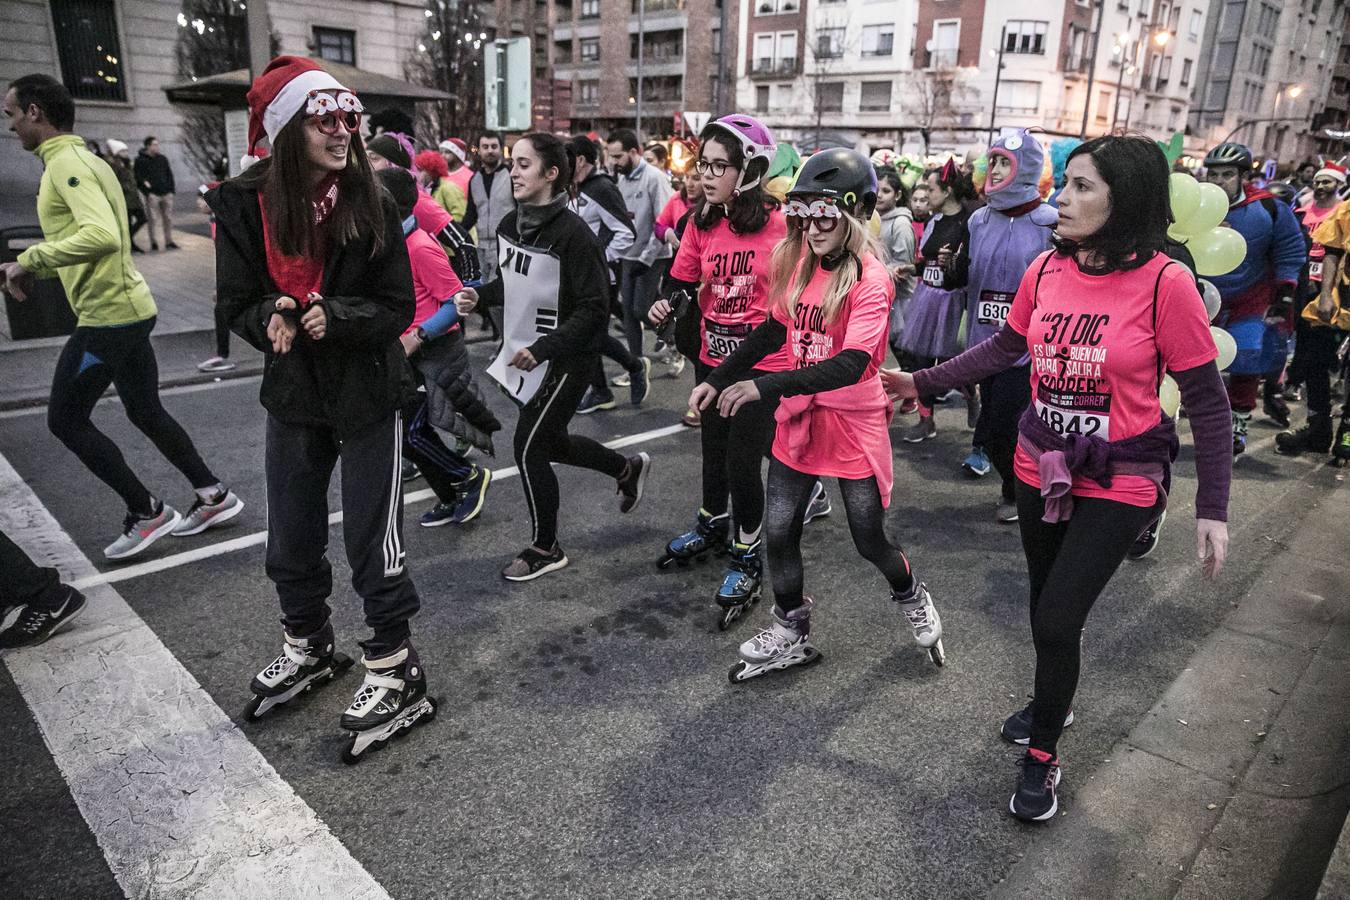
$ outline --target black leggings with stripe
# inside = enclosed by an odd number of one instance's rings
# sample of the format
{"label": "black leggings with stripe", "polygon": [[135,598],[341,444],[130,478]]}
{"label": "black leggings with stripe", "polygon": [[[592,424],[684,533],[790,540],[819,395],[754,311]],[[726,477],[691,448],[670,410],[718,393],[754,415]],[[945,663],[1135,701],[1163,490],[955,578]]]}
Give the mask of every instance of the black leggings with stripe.
{"label": "black leggings with stripe", "polygon": [[592,377],[599,358],[595,353],[552,362],[548,377],[534,398],[521,409],[514,437],[514,452],[533,526],[533,545],[544,550],[550,549],[557,543],[557,523],[560,500],[558,482],[551,463],[559,463],[594,470],[618,479],[626,468],[626,457],[590,438],[570,435],[566,429]]}

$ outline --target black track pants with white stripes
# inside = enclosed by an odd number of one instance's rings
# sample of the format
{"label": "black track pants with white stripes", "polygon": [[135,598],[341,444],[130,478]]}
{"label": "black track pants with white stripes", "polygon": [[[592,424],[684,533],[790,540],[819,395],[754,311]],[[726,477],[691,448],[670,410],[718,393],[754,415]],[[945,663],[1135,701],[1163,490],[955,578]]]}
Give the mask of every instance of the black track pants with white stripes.
{"label": "black track pants with white stripes", "polygon": [[626,464],[624,456],[588,437],[570,435],[566,429],[588,385],[598,358],[594,353],[555,361],[545,382],[532,400],[521,409],[514,436],[514,451],[533,525],[532,543],[541,548],[551,548],[557,540],[557,524],[560,499],[558,483],[551,462],[591,469],[617,479],[623,474]]}
{"label": "black track pants with white stripes", "polygon": [[339,442],[329,429],[289,424],[268,416],[265,451],[268,509],[267,575],[276,585],[282,611],[282,623],[293,636],[313,634],[329,619],[332,572],[326,554],[328,539],[328,490],[334,466],[340,459],[344,541],[354,589],[364,602],[365,617],[375,636],[361,645],[373,657],[392,651],[409,635],[409,621],[421,604],[406,567],[402,531],[402,496],[400,473],[401,418],[395,414]]}

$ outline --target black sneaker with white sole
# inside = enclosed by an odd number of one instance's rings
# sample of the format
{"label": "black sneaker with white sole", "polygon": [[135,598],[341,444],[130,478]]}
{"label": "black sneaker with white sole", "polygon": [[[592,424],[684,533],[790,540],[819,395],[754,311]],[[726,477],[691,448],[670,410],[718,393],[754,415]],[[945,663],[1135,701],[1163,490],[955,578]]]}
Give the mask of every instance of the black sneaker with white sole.
{"label": "black sneaker with white sole", "polygon": [[527,547],[501,572],[504,579],[515,582],[529,581],[565,567],[570,563],[560,545],[556,544],[549,553],[540,552],[532,546]]}
{"label": "black sneaker with white sole", "polygon": [[1157,520],[1149,525],[1137,538],[1127,553],[1128,558],[1132,560],[1140,560],[1151,554],[1156,548],[1158,544],[1161,528],[1165,520],[1166,512],[1164,511]]}
{"label": "black sneaker with white sole", "polygon": [[30,646],[41,644],[70,623],[84,608],[87,602],[85,596],[73,587],[64,586],[65,593],[60,603],[54,607],[24,606],[13,624],[0,633],[0,647],[5,649]]}
{"label": "black sneaker with white sole", "polygon": [[[1011,743],[1021,745],[1028,745],[1030,740],[1034,702],[1034,699],[1022,709],[1008,717],[1002,725],[1000,732],[1003,739]],[[1067,728],[1074,723],[1074,715],[1071,708],[1066,715],[1063,727]]]}
{"label": "black sneaker with white sole", "polygon": [[1022,770],[1019,777],[1017,787],[1009,805],[1011,815],[1024,822],[1042,822],[1053,818],[1058,810],[1057,789],[1062,777],[1059,759],[1039,750],[1029,748],[1025,756],[1018,762]]}
{"label": "black sneaker with white sole", "polygon": [[651,459],[648,453],[642,452],[635,456],[628,457],[625,473],[617,481],[617,492],[621,494],[620,509],[621,513],[628,513],[635,509],[642,499],[646,481],[651,469]]}

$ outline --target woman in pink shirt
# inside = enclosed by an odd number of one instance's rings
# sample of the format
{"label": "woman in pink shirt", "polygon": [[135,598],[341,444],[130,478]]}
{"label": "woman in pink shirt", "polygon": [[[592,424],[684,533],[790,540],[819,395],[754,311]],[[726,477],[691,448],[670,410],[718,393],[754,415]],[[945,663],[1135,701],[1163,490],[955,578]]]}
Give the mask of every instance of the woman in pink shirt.
{"label": "woman in pink shirt", "polygon": [[[690,406],[707,409],[716,399],[719,414],[731,417],[746,404],[778,401],[768,480],[765,526],[774,585],[772,624],[740,647],[741,660],[730,670],[733,682],[820,658],[809,638],[812,600],[803,594],[801,539],[804,514],[820,477],[837,477],[855,547],[888,579],[892,599],[902,605],[919,643],[942,665],[941,624],[926,587],[915,579],[904,553],[887,539],[883,525],[893,479],[888,428],[892,411],[878,374],[885,356],[894,286],[867,226],[877,197],[876,173],[867,158],[849,149],[818,152],[806,162],[787,198],[791,235],[773,252],[772,314],[691,393]],[[786,352],[790,365],[770,372],[753,371],[766,355]]]}
{"label": "woman in pink shirt", "polygon": [[1168,223],[1168,164],[1156,142],[1145,138],[1105,137],[1082,144],[1069,156],[1053,250],[1039,255],[1022,279],[1003,328],[997,334],[942,365],[910,374],[889,370],[882,375],[892,398],[912,397],[983,379],[1030,353],[1031,404],[1022,417],[1014,460],[1019,527],[1029,572],[1031,625],[1037,657],[1033,702],[1003,722],[1004,739],[1029,746],[1009,811],[1022,821],[1043,821],[1055,816],[1060,769],[1056,742],[1073,719],[1071,708],[1079,677],[1082,631],[1089,611],[1136,540],[1155,543],[1179,446],[1174,421],[1161,411],[1158,390],[1165,370],[1177,380],[1195,441],[1197,477],[1197,554],[1207,577],[1219,573],[1227,553],[1226,513],[1232,461],[1229,407],[1204,306],[1191,272],[1162,254]]}
{"label": "woman in pink shirt", "polygon": [[[701,383],[769,314],[770,262],[774,248],[786,234],[787,226],[778,203],[764,191],[761,181],[777,149],[769,130],[755,118],[734,113],[710,124],[703,130],[697,167],[702,177],[705,199],[691,216],[661,294],[648,316],[658,327],[673,313],[672,297],[698,298],[679,314],[675,331],[679,342],[682,322],[698,326],[689,343],[697,342],[696,380]],[[764,511],[764,490],[760,463],[772,444],[776,398],[740,405],[734,414],[724,415],[713,407],[701,413],[702,500],[693,529],[671,540],[658,564],[662,568],[726,550],[731,558],[715,598],[722,611],[718,626],[725,629],[759,598],[762,570],[760,533]],[[787,350],[781,349],[758,362],[758,373],[780,372],[792,367]],[[830,512],[822,487],[817,493],[807,519]],[[733,531],[728,513],[728,495],[736,524]]]}

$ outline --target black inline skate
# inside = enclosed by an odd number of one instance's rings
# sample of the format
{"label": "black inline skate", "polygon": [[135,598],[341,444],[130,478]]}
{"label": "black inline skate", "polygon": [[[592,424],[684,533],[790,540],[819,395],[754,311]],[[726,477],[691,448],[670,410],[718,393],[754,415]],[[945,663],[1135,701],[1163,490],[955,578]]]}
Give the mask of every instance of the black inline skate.
{"label": "black inline skate", "polygon": [[710,554],[719,555],[725,553],[729,529],[729,515],[725,513],[714,517],[701,508],[693,528],[670,541],[663,556],[655,562],[660,570],[667,569],[672,563],[686,567],[690,561],[701,561]]}
{"label": "black inline skate", "polygon": [[408,641],[404,641],[394,652],[378,658],[362,657],[365,677],[351,704],[341,717],[341,727],[350,733],[350,739],[341,756],[343,763],[356,764],[367,750],[378,751],[397,734],[422,722],[430,722],[436,714],[437,703],[426,695],[425,674],[415,650]]}
{"label": "black inline skate", "polygon": [[338,677],[354,664],[351,658],[334,650],[334,634],[331,624],[325,624],[319,631],[309,636],[299,637],[286,634],[281,654],[253,678],[250,687],[254,695],[245,708],[245,718],[251,720],[259,719],[272,708],[286,703],[301,695]]}

